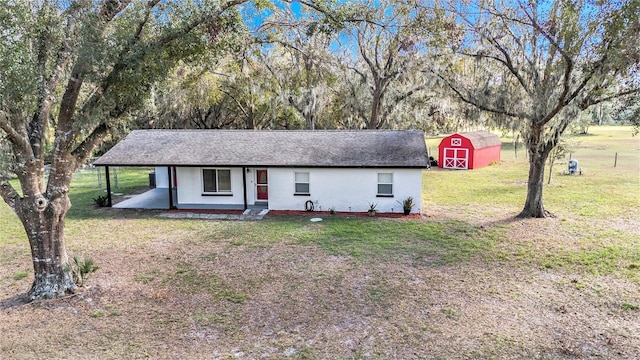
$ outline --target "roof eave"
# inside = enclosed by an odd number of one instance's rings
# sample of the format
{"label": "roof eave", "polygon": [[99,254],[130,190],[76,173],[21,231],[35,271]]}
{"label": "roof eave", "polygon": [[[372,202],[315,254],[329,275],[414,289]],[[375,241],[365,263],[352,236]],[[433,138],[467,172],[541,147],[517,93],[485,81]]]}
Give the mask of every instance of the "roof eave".
{"label": "roof eave", "polygon": [[418,169],[430,168],[427,164],[419,165],[340,165],[307,165],[303,164],[299,165],[275,164],[134,164],[94,163],[95,166],[106,167],[230,167],[234,168],[245,167],[282,168],[334,168],[338,169],[361,168],[395,168]]}

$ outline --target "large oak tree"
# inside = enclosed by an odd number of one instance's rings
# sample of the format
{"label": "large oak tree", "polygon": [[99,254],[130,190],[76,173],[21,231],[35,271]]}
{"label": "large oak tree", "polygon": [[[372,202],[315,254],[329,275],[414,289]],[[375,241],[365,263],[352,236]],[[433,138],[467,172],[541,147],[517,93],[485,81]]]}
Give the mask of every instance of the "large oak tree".
{"label": "large oak tree", "polygon": [[[157,0],[38,1],[18,0],[3,3],[0,14],[0,124],[3,146],[10,150],[9,168],[0,170],[0,194],[22,222],[30,244],[35,278],[29,293],[29,299],[57,297],[74,291],[76,287],[69,272],[64,240],[65,217],[70,207],[69,188],[73,173],[118,122],[126,119],[146,98],[152,84],[162,79],[179,61],[189,61],[203,53],[223,35],[241,21],[234,8],[247,0],[195,1],[168,2]],[[9,181],[12,176],[18,177],[19,189]],[[46,159],[50,159],[50,171],[45,174]]]}
{"label": "large oak tree", "polygon": [[429,44],[433,40],[430,35],[439,29],[439,21],[431,12],[420,9],[413,9],[403,1],[370,1],[368,6],[375,8],[375,12],[370,13],[368,19],[360,22],[347,31],[351,38],[352,53],[345,57],[343,66],[345,70],[345,87],[348,91],[348,102],[354,114],[361,120],[365,128],[372,129],[389,128],[395,126],[393,117],[402,103],[408,103],[411,98],[431,89],[432,87],[420,71],[426,61]]}
{"label": "large oak tree", "polygon": [[489,113],[519,123],[529,155],[528,191],[521,217],[544,217],[548,214],[543,205],[543,190],[545,162],[567,128],[588,107],[617,98],[637,97],[640,87],[640,0],[602,1],[579,0],[535,1],[494,1],[470,2],[470,6],[453,1],[448,13],[454,21],[446,33],[451,44],[449,66],[432,69],[459,99]]}

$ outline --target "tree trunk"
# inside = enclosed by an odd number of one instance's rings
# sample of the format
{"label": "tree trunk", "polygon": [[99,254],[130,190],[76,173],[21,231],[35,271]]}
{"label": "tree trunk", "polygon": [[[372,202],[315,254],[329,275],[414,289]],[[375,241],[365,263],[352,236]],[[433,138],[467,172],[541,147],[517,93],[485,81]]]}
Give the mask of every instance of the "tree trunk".
{"label": "tree trunk", "polygon": [[548,150],[538,152],[534,151],[529,151],[529,171],[527,193],[526,201],[523,209],[518,217],[523,218],[527,218],[531,217],[536,218],[544,218],[550,214],[543,208],[543,196],[544,174],[545,164],[549,154]]}
{"label": "tree trunk", "polygon": [[376,86],[376,89],[373,94],[371,112],[368,127],[368,129],[378,129],[380,126],[379,120],[380,116],[380,111],[382,106],[383,100],[383,94],[381,90],[379,90],[379,86]]}
{"label": "tree trunk", "polygon": [[248,110],[246,114],[245,121],[246,129],[254,130],[256,129],[255,112],[255,105],[251,103],[247,106]]}
{"label": "tree trunk", "polygon": [[44,198],[39,199],[37,204],[24,204],[19,215],[27,234],[30,243],[34,272],[34,281],[28,295],[30,300],[43,299],[58,297],[74,292],[76,288],[68,263],[68,258],[64,244],[64,221],[66,214],[70,207],[70,201],[66,194],[47,202]]}
{"label": "tree trunk", "polygon": [[315,130],[315,121],[313,113],[309,113],[305,115],[306,119],[306,129],[311,130]]}

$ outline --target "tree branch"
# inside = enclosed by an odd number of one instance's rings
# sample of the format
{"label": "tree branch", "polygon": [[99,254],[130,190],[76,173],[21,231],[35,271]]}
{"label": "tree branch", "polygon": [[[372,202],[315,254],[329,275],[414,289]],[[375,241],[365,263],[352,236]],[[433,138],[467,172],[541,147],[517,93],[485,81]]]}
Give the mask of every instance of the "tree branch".
{"label": "tree branch", "polygon": [[229,1],[223,5],[213,14],[204,14],[194,20],[182,28],[167,34],[148,44],[139,52],[132,57],[128,57],[131,53],[133,48],[139,41],[142,30],[147,23],[149,18],[149,14],[153,7],[159,3],[159,0],[150,0],[147,4],[147,8],[145,16],[140,22],[137,27],[137,31],[129,44],[120,53],[116,62],[111,71],[105,78],[85,104],[80,113],[80,117],[87,117],[96,106],[110,87],[119,81],[119,75],[127,69],[127,64],[134,62],[147,55],[150,49],[160,48],[191,32],[196,28],[204,23],[218,19],[221,14],[233,7],[249,0],[235,0]]}
{"label": "tree branch", "polygon": [[230,93],[230,92],[223,89],[220,89],[220,91],[231,98],[242,113],[246,116],[248,115],[248,112],[238,99]]}
{"label": "tree branch", "polygon": [[161,1],[159,0],[149,0],[146,6],[145,12],[145,16],[143,18],[138,24],[135,32],[133,38],[135,40],[134,43],[139,41],[143,30],[146,23],[147,24],[148,23],[151,13],[152,9]]}
{"label": "tree branch", "polygon": [[570,117],[562,119],[560,124],[555,127],[552,135],[548,139],[543,147],[549,151],[555,147],[559,142],[562,135],[568,126],[571,122]]}
{"label": "tree branch", "polygon": [[[373,63],[367,54],[365,49],[364,46],[364,40],[360,31],[358,29],[357,36],[357,43],[360,53],[370,69],[375,80],[379,77],[376,66]],[[377,53],[377,43],[375,49]],[[376,61],[377,63],[377,58]]]}
{"label": "tree branch", "polygon": [[347,81],[352,97],[355,101],[354,103],[349,104],[356,112],[357,116],[361,119],[360,120],[366,123],[367,122],[367,118],[364,107],[363,107],[361,102],[357,100],[357,92],[356,85],[351,82]]}
{"label": "tree branch", "polygon": [[110,131],[111,127],[105,123],[101,123],[72,151],[72,155],[75,159],[77,164],[83,163],[91,153],[95,147],[99,144]]}
{"label": "tree branch", "polygon": [[14,147],[21,149],[21,152],[27,153],[31,153],[30,149],[31,149],[29,141],[27,135],[21,133],[12,126],[11,122],[10,115],[0,109],[0,127],[5,133],[8,139]]}
{"label": "tree branch", "polygon": [[[558,103],[555,108],[542,119],[539,123],[543,125],[550,121],[555,116],[567,105],[577,97],[583,90],[591,79],[592,79],[596,72],[602,68],[606,62],[608,51],[605,52],[601,59],[595,62],[594,66],[591,70],[583,79],[577,88],[569,95],[570,80],[570,76],[573,69],[573,62],[566,65],[563,83],[563,91],[558,100]],[[609,45],[607,45],[607,50],[609,50]],[[585,110],[586,108],[591,105],[586,105]],[[580,104],[581,107],[584,104]],[[602,100],[601,102],[606,100]]]}
{"label": "tree branch", "polygon": [[522,42],[515,34],[509,26],[507,26],[507,22],[506,19],[502,18],[500,19],[502,20],[506,30],[509,34],[513,40],[518,46],[522,55],[526,61],[530,68],[535,68],[535,63],[527,54],[526,48]]}
{"label": "tree branch", "polygon": [[491,15],[496,16],[501,18],[505,18],[511,21],[527,26],[531,26],[538,32],[560,53],[563,58],[568,61],[572,61],[570,57],[553,37],[539,25],[536,19],[528,12],[524,6],[521,6],[521,8],[529,20],[531,22],[527,22],[520,19],[516,18],[509,17],[501,13],[489,10],[488,11]]}
{"label": "tree branch", "polygon": [[610,50],[610,42],[606,46],[606,50],[602,57],[594,63],[594,65],[589,73],[585,76],[580,84],[572,93],[567,100],[566,104],[569,104],[569,102],[576,98],[580,93],[586,86],[590,80],[591,80],[598,70],[602,69],[605,63],[608,58],[608,53]]}
{"label": "tree branch", "polygon": [[9,183],[7,178],[5,178],[0,172],[0,195],[3,199],[15,213],[18,213],[18,209],[20,208],[22,199],[13,186]]}
{"label": "tree branch", "polygon": [[[98,87],[96,89],[85,103],[80,112],[82,118],[88,116],[102,98],[107,89],[114,83],[116,82],[119,75],[125,68],[124,64],[128,63],[126,57],[137,43],[139,43],[144,26],[148,23],[152,10],[159,2],[159,0],[150,0],[146,5],[145,14],[136,26],[136,30],[133,36],[127,45],[121,51],[111,71]],[[118,1],[116,0],[106,0],[105,4],[109,2]]]}
{"label": "tree branch", "polygon": [[531,89],[524,79],[520,73],[515,67],[513,63],[512,59],[509,53],[498,41],[495,37],[483,34],[481,36],[488,40],[493,46],[496,49],[504,56],[504,60],[498,58],[494,56],[482,55],[494,59],[500,62],[505,65],[511,74],[515,76],[518,81],[528,95],[531,95]]}
{"label": "tree branch", "polygon": [[612,100],[616,98],[622,97],[634,94],[640,94],[640,88],[635,88],[618,93],[598,99],[594,99],[590,97],[586,97],[580,104],[579,109],[584,110],[593,105]]}
{"label": "tree branch", "polygon": [[396,59],[396,55],[398,54],[398,45],[399,47],[398,38],[397,34],[390,43],[387,48],[388,54],[386,62],[384,68],[385,77],[391,77],[395,76],[398,72],[397,70],[392,74],[389,73],[393,67],[395,63]]}
{"label": "tree branch", "polygon": [[405,93],[396,97],[394,100],[395,104],[398,104],[403,101],[415,94],[423,90],[427,89],[427,84],[422,84],[424,85],[417,86]]}
{"label": "tree branch", "polygon": [[356,22],[363,22],[371,24],[377,24],[375,21],[371,20],[367,14],[363,17],[352,16],[348,16],[343,18],[338,18],[328,9],[323,8],[318,5],[312,1],[298,0],[284,0],[289,3],[297,2],[318,12],[326,16],[333,22],[339,24],[343,22],[351,23]]}
{"label": "tree branch", "polygon": [[71,45],[72,34],[74,30],[76,10],[73,6],[68,15],[64,33],[64,38],[61,45],[56,54],[55,63],[52,73],[46,78],[47,57],[46,59],[48,36],[43,35],[39,40],[43,43],[39,52],[37,61],[40,75],[41,75],[38,83],[38,98],[35,112],[32,119],[27,125],[27,132],[34,156],[38,160],[40,164],[39,168],[42,169],[44,164],[44,151],[43,144],[45,137],[44,133],[51,111],[51,107],[54,100],[54,92],[58,85],[69,61],[72,52]]}
{"label": "tree branch", "polygon": [[109,22],[115,18],[118,14],[128,6],[131,0],[104,0],[101,6],[101,10],[100,14],[101,18],[104,22]]}
{"label": "tree branch", "polygon": [[432,73],[445,82],[446,86],[450,88],[455,94],[458,98],[464,102],[474,106],[481,110],[493,113],[519,118],[528,118],[524,114],[503,110],[498,109],[487,106],[481,103],[476,99],[471,98],[470,96],[466,96],[458,89],[447,79],[443,76],[432,71]]}
{"label": "tree branch", "polygon": [[541,126],[543,126],[556,116],[566,105],[567,98],[570,88],[570,81],[571,75],[573,68],[573,61],[565,63],[565,69],[563,77],[562,86],[563,90],[558,99],[555,107],[549,112],[540,120],[536,122]]}
{"label": "tree branch", "polygon": [[403,101],[409,98],[415,94],[427,88],[427,84],[423,85],[417,86],[407,92],[404,93],[395,97],[391,106],[387,106],[383,113],[382,118],[385,123],[388,121],[388,117],[392,114],[396,107]]}
{"label": "tree branch", "polygon": [[347,66],[346,68],[353,71],[358,75],[359,75],[362,80],[365,81],[366,81],[367,77],[363,72],[356,68],[352,66]]}

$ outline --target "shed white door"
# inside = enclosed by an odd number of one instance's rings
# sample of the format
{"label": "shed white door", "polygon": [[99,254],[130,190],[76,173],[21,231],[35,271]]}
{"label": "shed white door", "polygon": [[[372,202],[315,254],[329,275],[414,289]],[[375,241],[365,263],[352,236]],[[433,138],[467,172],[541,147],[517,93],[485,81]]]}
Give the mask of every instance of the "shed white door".
{"label": "shed white door", "polygon": [[458,169],[468,169],[468,149],[464,148],[445,148],[444,153],[443,168]]}

